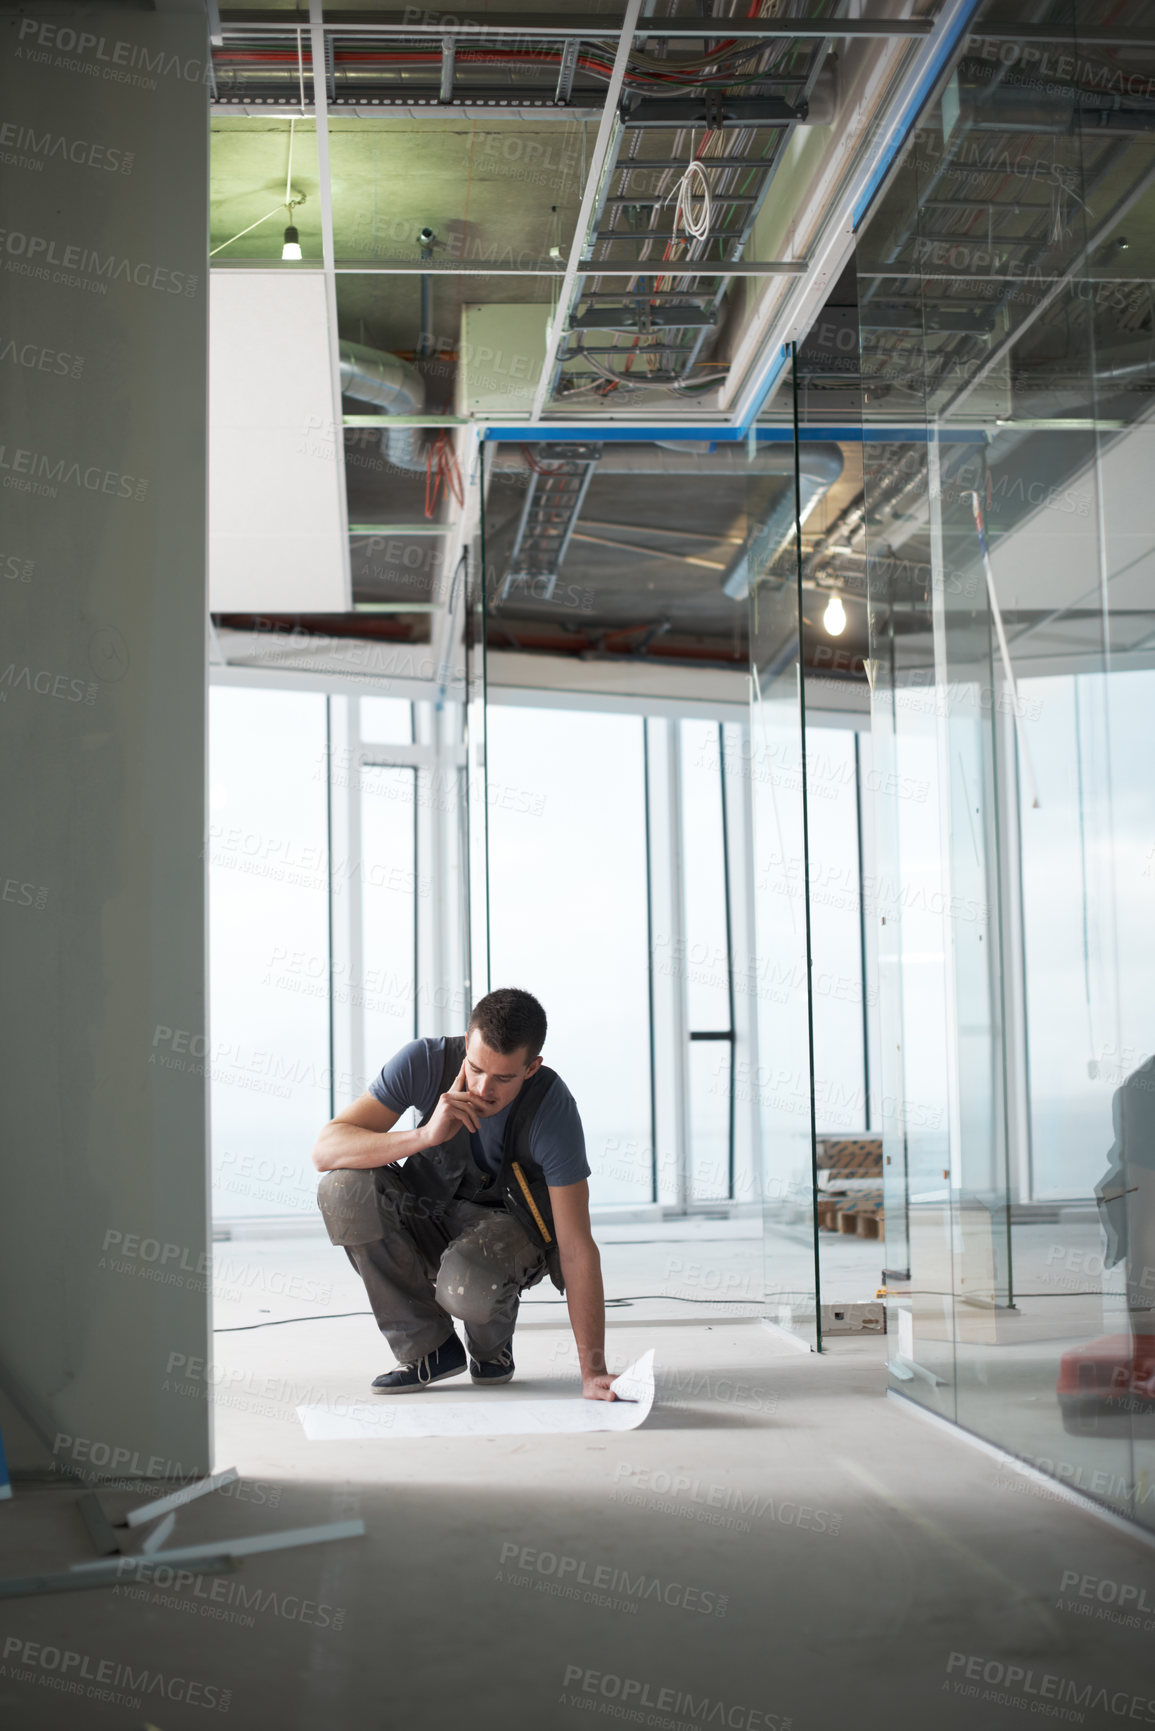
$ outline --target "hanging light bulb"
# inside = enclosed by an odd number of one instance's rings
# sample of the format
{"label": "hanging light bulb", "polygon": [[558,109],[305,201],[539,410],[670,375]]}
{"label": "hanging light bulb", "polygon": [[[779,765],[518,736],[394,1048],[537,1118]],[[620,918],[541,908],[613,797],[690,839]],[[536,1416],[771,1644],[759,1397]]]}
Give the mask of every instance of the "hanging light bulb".
{"label": "hanging light bulb", "polygon": [[295,195],[292,185],[292,168],[295,137],[294,133],[295,117],[291,116],[289,125],[288,162],[286,177],[286,189],[285,206],[289,224],[284,231],[282,253],[282,260],[302,260],[302,254],[298,230],[293,224],[294,206],[305,201],[302,194]]}
{"label": "hanging light bulb", "polygon": [[828,635],[837,636],[841,635],[846,626],[847,618],[844,606],[840,597],[836,593],[830,598],[823,615],[823,623]]}

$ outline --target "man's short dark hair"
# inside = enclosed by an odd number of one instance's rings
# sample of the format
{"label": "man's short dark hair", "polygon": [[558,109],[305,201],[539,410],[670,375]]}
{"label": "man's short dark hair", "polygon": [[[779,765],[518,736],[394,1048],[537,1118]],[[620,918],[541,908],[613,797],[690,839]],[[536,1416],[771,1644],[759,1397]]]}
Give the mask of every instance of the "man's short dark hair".
{"label": "man's short dark hair", "polygon": [[484,997],[474,1006],[466,1033],[479,1032],[486,1046],[504,1056],[525,1048],[529,1061],[538,1056],[544,1046],[547,1030],[547,1018],[542,1005],[529,992],[515,988],[499,988]]}

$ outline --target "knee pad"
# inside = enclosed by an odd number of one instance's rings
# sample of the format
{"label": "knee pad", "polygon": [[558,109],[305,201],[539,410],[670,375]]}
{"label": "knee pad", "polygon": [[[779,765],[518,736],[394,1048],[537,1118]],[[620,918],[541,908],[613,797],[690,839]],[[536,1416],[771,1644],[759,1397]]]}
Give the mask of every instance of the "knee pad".
{"label": "knee pad", "polygon": [[370,1170],[341,1170],[329,1171],[321,1177],[317,1192],[317,1199],[331,1243],[338,1246],[356,1245],[374,1242],[383,1236],[374,1171]]}

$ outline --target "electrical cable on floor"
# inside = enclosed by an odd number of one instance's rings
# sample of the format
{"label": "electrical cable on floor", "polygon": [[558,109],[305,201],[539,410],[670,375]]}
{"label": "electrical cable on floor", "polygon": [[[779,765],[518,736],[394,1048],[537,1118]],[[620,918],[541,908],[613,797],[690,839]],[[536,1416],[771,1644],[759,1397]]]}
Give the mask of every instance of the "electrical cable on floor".
{"label": "electrical cable on floor", "polygon": [[[651,1300],[705,1305],[745,1303],[752,1305],[761,1304],[763,1300],[752,1298],[744,1300],[697,1298],[668,1294],[643,1294],[605,1300],[605,1308],[610,1309],[630,1306],[636,1302]],[[350,1317],[372,1316],[370,1309],[347,1313],[324,1313],[314,1316],[273,1319],[266,1322],[244,1325],[235,1325],[214,1329],[212,1333],[249,1331],[254,1329],[320,1320],[342,1319]],[[567,1299],[561,1298],[555,1300],[543,1299],[529,1301],[532,1306],[567,1304]]]}

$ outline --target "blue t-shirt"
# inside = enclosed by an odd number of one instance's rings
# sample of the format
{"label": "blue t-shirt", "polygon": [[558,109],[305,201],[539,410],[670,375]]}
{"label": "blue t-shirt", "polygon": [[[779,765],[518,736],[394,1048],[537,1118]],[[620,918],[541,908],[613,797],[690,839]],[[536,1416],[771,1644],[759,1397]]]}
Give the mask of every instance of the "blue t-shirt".
{"label": "blue t-shirt", "polygon": [[[586,1157],[583,1128],[574,1098],[559,1076],[541,1101],[530,1128],[529,1145],[531,1157],[541,1168],[547,1184],[552,1187],[568,1186],[588,1177],[591,1170]],[[446,1037],[419,1039],[404,1046],[386,1063],[368,1091],[387,1108],[399,1114],[414,1106],[420,1118],[432,1111],[440,1095]],[[479,1131],[469,1136],[475,1162],[484,1171],[497,1175],[501,1165],[505,1126],[514,1101],[496,1114],[479,1119]]]}

